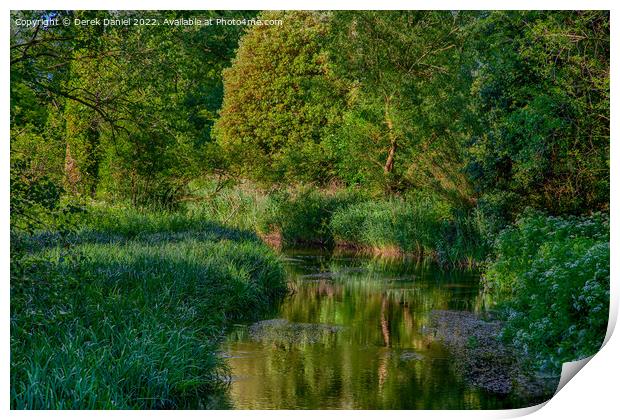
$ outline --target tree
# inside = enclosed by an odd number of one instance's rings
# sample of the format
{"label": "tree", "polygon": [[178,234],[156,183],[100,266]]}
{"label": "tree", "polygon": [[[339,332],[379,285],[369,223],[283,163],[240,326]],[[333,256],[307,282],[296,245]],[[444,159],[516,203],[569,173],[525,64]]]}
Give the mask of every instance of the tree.
{"label": "tree", "polygon": [[476,78],[472,87],[473,136],[471,141],[469,170],[479,189],[482,202],[502,209],[512,217],[527,205],[555,213],[581,213],[609,207],[609,13],[598,11],[565,12],[500,12],[486,13],[472,30],[473,42],[470,47],[474,50],[472,66]]}
{"label": "tree", "polygon": [[224,99],[220,115],[215,127],[217,138],[230,160],[231,168],[241,174],[262,182],[299,181],[327,183],[334,175],[329,152],[322,140],[339,120],[344,104],[340,89],[333,79],[330,66],[323,48],[326,41],[330,14],[322,12],[295,11],[291,12],[267,12],[260,15],[261,20],[283,20],[283,26],[270,26],[262,25],[252,27],[242,39],[231,67],[224,72]]}
{"label": "tree", "polygon": [[456,197],[467,196],[470,190],[466,178],[459,172],[463,164],[454,133],[454,117],[463,99],[455,76],[459,73],[462,19],[458,13],[409,11],[379,12],[337,12],[332,29],[331,57],[336,61],[340,76],[349,81],[349,108],[341,136],[345,143],[341,147],[341,172],[351,181],[378,186],[388,192],[397,192],[412,188],[430,189]]}
{"label": "tree", "polygon": [[[33,28],[13,27],[11,57],[12,87],[17,94],[31,95],[44,105],[54,103],[66,123],[62,129],[62,144],[58,149],[64,157],[64,178],[67,191],[75,195],[106,195],[116,198],[130,198],[134,204],[175,204],[183,195],[183,191],[191,179],[210,173],[223,165],[217,146],[211,139],[210,131],[222,98],[221,70],[229,64],[242,29],[238,26],[215,27],[199,26],[103,26],[46,26],[42,23]],[[140,18],[221,17],[223,12],[138,12],[73,11],[69,12],[15,12],[13,17],[36,18],[48,17],[93,19]],[[16,129],[22,119],[17,97],[12,110]],[[226,16],[236,16],[242,12],[230,12]]]}

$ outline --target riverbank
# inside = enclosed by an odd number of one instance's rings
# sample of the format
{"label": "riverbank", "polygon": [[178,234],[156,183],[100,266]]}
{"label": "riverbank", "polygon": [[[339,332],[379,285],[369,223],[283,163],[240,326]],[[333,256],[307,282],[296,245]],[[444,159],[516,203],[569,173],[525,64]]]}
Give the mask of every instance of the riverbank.
{"label": "riverbank", "polygon": [[592,355],[598,351],[606,332],[609,306],[609,214],[600,212],[579,216],[553,216],[529,208],[512,221],[500,219],[496,210],[478,207],[468,210],[433,195],[412,192],[388,198],[371,197],[354,190],[337,189],[323,190],[309,187],[266,193],[251,189],[227,191],[217,202],[220,210],[230,208],[224,220],[247,224],[268,242],[284,248],[307,245],[318,246],[330,249],[342,247],[361,253],[390,257],[405,257],[434,261],[444,269],[476,268],[481,272],[487,304],[496,309],[502,320],[506,321],[503,331],[507,341],[530,354],[537,368],[558,369],[564,362],[581,359]]}
{"label": "riverbank", "polygon": [[[286,292],[286,281],[281,259],[264,242],[276,242],[284,248],[301,243],[333,249],[341,245],[400,257],[406,255],[453,263],[440,265],[442,274],[449,267],[473,266],[486,259],[482,272],[484,297],[475,305],[496,308],[503,327],[481,327],[492,336],[502,335],[507,339],[480,347],[512,345],[516,355],[528,348],[535,370],[557,368],[564,362],[595,354],[605,334],[609,296],[609,217],[604,214],[561,218],[530,211],[498,234],[489,253],[482,253],[480,220],[459,215],[431,199],[396,198],[376,201],[346,192],[309,190],[297,193],[230,192],[176,212],[146,211],[92,202],[86,213],[78,213],[61,223],[74,229],[30,234],[13,232],[11,240],[11,406],[15,408],[212,408],[225,406],[226,366],[216,354],[218,341],[232,321],[258,317]],[[516,371],[510,354],[488,352],[480,355],[459,341],[454,350],[465,354],[462,369],[473,374],[472,383],[488,384],[496,392],[508,389]],[[470,333],[467,345],[476,349],[476,332]],[[496,358],[503,368],[498,371],[488,368]],[[335,293],[335,288],[326,283],[324,292]],[[467,254],[472,264],[459,264]]]}
{"label": "riverbank", "polygon": [[11,284],[11,407],[35,409],[95,409],[222,408],[227,406],[227,366],[217,354],[218,345],[225,330],[233,321],[258,317],[286,292],[285,273],[278,257],[252,233],[179,213],[140,212],[129,208],[92,207],[72,233],[40,232],[31,235],[19,234],[12,237]]}
{"label": "riverbank", "polygon": [[[277,247],[316,246],[330,249],[336,247],[379,256],[397,256],[430,259],[447,268],[474,268],[484,262],[490,250],[488,241],[484,238],[489,226],[477,212],[459,210],[447,201],[436,196],[412,192],[400,197],[372,197],[359,191],[342,189],[292,188],[269,192],[264,192],[250,186],[241,186],[222,191],[210,200],[199,200],[190,204],[190,208],[198,214],[204,214],[231,225],[253,230],[268,243]],[[196,192],[198,196],[205,195],[204,189]]]}
{"label": "riverbank", "polygon": [[514,395],[531,401],[532,405],[550,399],[556,390],[559,380],[559,373],[542,375],[533,367],[525,354],[520,354],[518,349],[501,341],[501,333],[504,326],[502,322],[496,319],[483,319],[471,312],[461,311],[433,310],[430,316],[430,333],[433,339],[442,342],[454,356],[454,365],[457,371],[463,375],[470,384],[494,393],[504,395]]}

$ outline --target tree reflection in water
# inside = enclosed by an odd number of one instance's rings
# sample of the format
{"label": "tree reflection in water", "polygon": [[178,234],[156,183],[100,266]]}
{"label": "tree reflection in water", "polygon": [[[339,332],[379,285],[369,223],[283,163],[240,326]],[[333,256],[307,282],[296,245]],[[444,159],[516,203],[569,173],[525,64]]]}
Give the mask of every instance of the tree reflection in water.
{"label": "tree reflection in water", "polygon": [[[294,323],[339,325],[343,328],[335,332],[329,329],[310,340],[298,337],[290,341],[290,331],[278,337],[277,331],[266,336],[250,336],[247,327],[240,327],[231,333],[223,347],[233,374],[231,397],[235,408],[296,408],[423,409],[504,408],[528,405],[526,401],[492,395],[466,385],[451,367],[449,354],[428,332],[429,312],[434,309],[446,309],[480,311],[483,304],[478,288],[478,275],[474,272],[445,272],[432,265],[414,261],[375,259],[357,256],[333,255],[299,251],[288,251],[287,263],[291,287],[295,292],[281,304],[275,316]],[[305,326],[301,325],[295,333],[302,334]]]}

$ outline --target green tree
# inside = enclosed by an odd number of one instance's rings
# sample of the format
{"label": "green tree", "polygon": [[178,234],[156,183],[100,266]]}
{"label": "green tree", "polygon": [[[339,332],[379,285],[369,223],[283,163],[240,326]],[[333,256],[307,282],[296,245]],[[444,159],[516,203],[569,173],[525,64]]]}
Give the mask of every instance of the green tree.
{"label": "green tree", "polygon": [[468,196],[470,189],[466,179],[460,171],[463,164],[454,123],[459,113],[464,96],[459,92],[460,59],[463,16],[457,13],[407,11],[381,12],[337,12],[332,29],[331,57],[337,62],[340,76],[349,82],[349,107],[340,136],[343,142],[339,145],[341,173],[350,181],[375,185],[388,192],[401,191],[410,188],[423,188],[458,196]]}
{"label": "green tree", "polygon": [[469,169],[481,193],[483,201],[514,215],[529,205],[555,213],[580,213],[609,207],[609,13],[602,11],[536,12],[502,12],[484,13],[472,31],[474,53],[472,67],[476,79],[472,85],[473,137],[469,150],[471,158]]}
{"label": "green tree", "polygon": [[311,181],[325,183],[334,176],[332,160],[323,142],[324,137],[339,120],[344,104],[340,89],[331,74],[331,70],[324,48],[327,38],[330,14],[325,12],[294,11],[290,12],[265,12],[259,16],[264,20],[282,20],[283,25],[253,26],[242,39],[231,67],[224,72],[224,100],[216,126],[216,135],[230,161],[231,168],[241,174],[263,182],[294,181]]}
{"label": "green tree", "polygon": [[[37,120],[35,134],[40,136],[46,114],[45,107],[52,102],[66,123],[60,130],[61,144],[54,143],[55,155],[62,154],[65,161],[56,176],[61,178],[70,193],[78,195],[107,195],[111,198],[129,198],[135,204],[175,204],[183,195],[183,191],[191,179],[223,169],[224,163],[217,145],[212,139],[210,132],[223,95],[221,72],[229,63],[242,30],[240,26],[215,27],[162,25],[158,26],[46,26],[42,24],[32,28],[12,27],[11,68],[13,97],[12,110],[14,131],[19,134],[25,119]],[[254,12],[197,12],[70,11],[66,12],[14,12],[14,18],[64,17],[88,19],[97,18],[167,18],[252,16]],[[25,116],[26,105],[34,100],[41,102],[41,115]]]}

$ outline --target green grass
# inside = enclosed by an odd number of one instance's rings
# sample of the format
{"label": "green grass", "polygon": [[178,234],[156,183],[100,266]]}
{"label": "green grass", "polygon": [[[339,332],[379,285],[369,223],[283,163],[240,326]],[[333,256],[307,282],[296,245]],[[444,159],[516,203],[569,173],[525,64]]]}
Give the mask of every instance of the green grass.
{"label": "green grass", "polygon": [[326,192],[314,189],[304,189],[290,192],[284,191],[273,193],[268,197],[267,206],[261,216],[257,227],[260,232],[267,233],[275,232],[280,236],[283,246],[309,245],[332,246],[334,238],[330,226],[331,219],[337,211],[361,199],[358,195],[346,191]]}
{"label": "green grass", "polygon": [[256,231],[262,220],[269,204],[268,193],[251,184],[240,184],[226,187],[214,194],[216,187],[214,182],[207,182],[207,186],[199,184],[192,186],[192,196],[194,200],[186,203],[187,210],[195,217],[205,218],[229,226],[245,230]]}
{"label": "green grass", "polygon": [[287,291],[282,263],[254,234],[220,226],[191,215],[140,212],[126,208],[100,208],[81,216],[79,231],[65,235],[41,232],[35,235],[15,235],[12,242],[11,297],[11,408],[206,408],[225,407],[226,367],[217,353],[218,342],[230,321],[256,317]]}
{"label": "green grass", "polygon": [[444,265],[472,266],[485,259],[486,249],[484,241],[480,235],[474,213],[461,215],[445,202],[431,196],[417,194],[401,198],[392,198],[387,200],[362,202],[338,209],[330,220],[330,229],[337,243],[364,249],[368,248],[380,253],[391,253],[412,255],[423,258],[431,257]]}
{"label": "green grass", "polygon": [[359,192],[344,190],[326,191],[310,187],[284,189],[269,193],[249,187],[238,186],[225,188],[216,195],[188,204],[190,214],[200,220],[206,219],[249,230],[268,236],[270,241],[278,242],[282,247],[309,246],[333,247],[333,245],[372,251],[384,255],[408,255],[422,258],[429,257],[446,266],[472,267],[484,261],[489,250],[488,242],[483,236],[486,221],[482,219],[479,212],[456,209],[445,201],[431,195],[411,193],[404,197],[380,198],[370,198]]}
{"label": "green grass", "polygon": [[366,246],[378,249],[395,249],[404,253],[414,253],[420,256],[432,254],[435,250],[435,240],[443,219],[447,217],[450,208],[444,208],[438,203],[427,197],[423,197],[415,200],[408,201],[398,198],[394,198],[383,201],[374,201],[364,202],[342,209],[334,214],[330,225],[336,241],[355,245]]}

